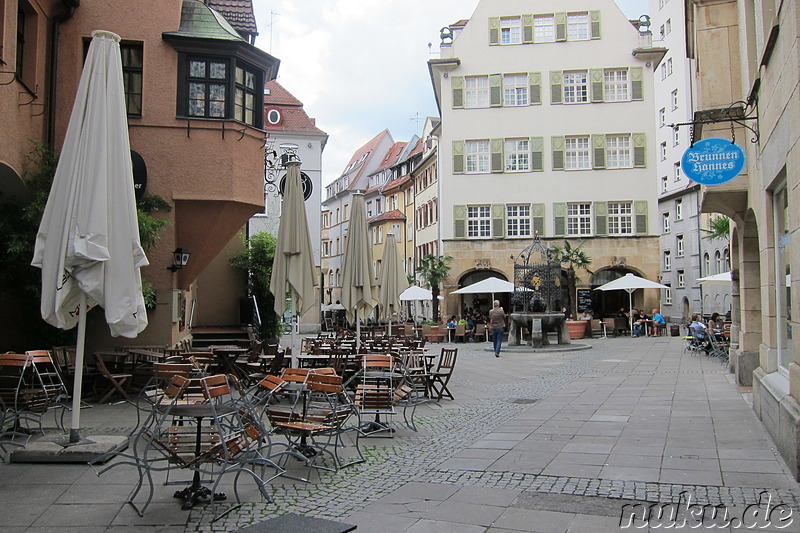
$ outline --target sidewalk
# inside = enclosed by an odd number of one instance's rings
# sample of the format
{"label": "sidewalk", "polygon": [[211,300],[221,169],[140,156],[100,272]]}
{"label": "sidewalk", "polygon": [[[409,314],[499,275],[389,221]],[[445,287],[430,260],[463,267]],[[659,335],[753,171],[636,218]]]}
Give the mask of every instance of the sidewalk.
{"label": "sidewalk", "polygon": [[[157,487],[155,500],[142,519],[125,502],[134,474],[117,468],[97,479],[91,467],[76,465],[0,465],[0,529],[11,532],[60,531],[230,531],[289,511],[356,524],[359,532],[590,532],[618,531],[624,505],[679,503],[724,505],[730,517],[742,517],[764,490],[772,494],[772,508],[781,503],[791,506],[793,524],[781,529],[764,528],[759,531],[800,531],[800,487],[789,476],[768,437],[724,367],[717,361],[684,353],[680,338],[590,339],[591,350],[563,353],[534,354],[518,349],[496,360],[487,344],[461,344],[451,389],[457,398],[418,409],[418,434],[399,427],[395,437],[363,440],[368,462],[336,473],[323,473],[316,483],[296,484],[290,480],[274,484],[274,503],[260,502],[252,483],[242,479],[242,498],[250,503],[213,524],[211,518],[226,508],[224,504],[200,506],[188,513],[171,497],[172,487]],[[83,411],[84,426],[98,433],[122,433],[131,424],[128,406],[103,406]]]}

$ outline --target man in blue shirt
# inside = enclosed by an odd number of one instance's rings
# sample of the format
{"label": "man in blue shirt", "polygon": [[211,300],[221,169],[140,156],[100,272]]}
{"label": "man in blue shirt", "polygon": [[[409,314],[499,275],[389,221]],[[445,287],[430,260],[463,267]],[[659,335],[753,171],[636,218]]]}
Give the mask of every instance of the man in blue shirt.
{"label": "man in blue shirt", "polygon": [[664,318],[657,309],[653,309],[652,313],[651,332],[651,336],[658,336],[658,330],[660,326],[667,325]]}

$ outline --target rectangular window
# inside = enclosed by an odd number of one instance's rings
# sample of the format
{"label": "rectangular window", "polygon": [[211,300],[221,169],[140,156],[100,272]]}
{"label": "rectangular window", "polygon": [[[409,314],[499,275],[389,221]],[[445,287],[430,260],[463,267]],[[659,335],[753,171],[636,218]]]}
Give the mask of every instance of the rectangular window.
{"label": "rectangular window", "polygon": [[500,43],[504,45],[513,44],[521,44],[521,21],[519,17],[512,17],[510,18],[502,18],[500,22],[500,34],[501,38]]}
{"label": "rectangular window", "polygon": [[524,106],[528,105],[528,78],[527,74],[508,74],[504,76],[503,84],[504,92],[504,106]]}
{"label": "rectangular window", "polygon": [[604,101],[608,102],[617,101],[630,101],[628,69],[608,69],[604,71]]}
{"label": "rectangular window", "polygon": [[588,40],[590,36],[589,17],[588,12],[582,12],[580,13],[568,13],[567,18],[567,35],[569,41]]}
{"label": "rectangular window", "polygon": [[531,216],[530,205],[524,204],[522,205],[506,205],[507,235],[509,237],[531,237]]}
{"label": "rectangular window", "polygon": [[414,237],[413,230],[413,221],[408,221],[407,224],[407,239],[408,241],[412,241]]}
{"label": "rectangular window", "polygon": [[633,234],[633,209],[632,202],[608,202],[608,231],[609,235],[629,235]]}
{"label": "rectangular window", "polygon": [[679,129],[674,127],[673,132],[673,146],[678,146],[680,142],[680,136]]}
{"label": "rectangular window", "polygon": [[661,76],[662,80],[665,80],[667,76],[667,74],[666,63],[662,63],[661,66]]}
{"label": "rectangular window", "polygon": [[477,76],[475,77],[465,77],[465,107],[470,108],[489,107],[489,97],[488,76]]}
{"label": "rectangular window", "polygon": [[255,121],[257,94],[258,94],[257,83],[258,76],[256,72],[237,66],[235,70],[235,94],[234,117],[235,120],[252,126],[256,125]]}
{"label": "rectangular window", "polygon": [[675,110],[678,108],[678,90],[676,89],[671,92],[671,95],[672,109]]}
{"label": "rectangular window", "polygon": [[521,172],[530,170],[529,159],[529,143],[528,139],[507,139],[505,142],[505,170],[508,172]]}
{"label": "rectangular window", "polygon": [[668,76],[672,75],[673,71],[673,59],[671,58],[670,57],[667,61],[667,74]]}
{"label": "rectangular window", "polygon": [[672,300],[672,293],[671,288],[669,284],[665,284],[667,288],[665,289],[664,290],[664,303],[670,305],[673,303]]}
{"label": "rectangular window", "polygon": [[678,270],[677,273],[678,274],[677,279],[678,287],[681,288],[685,287],[685,271],[683,270]]}
{"label": "rectangular window", "polygon": [[674,164],[674,181],[676,182],[680,181],[681,177],[681,166],[680,162],[678,162]]}
{"label": "rectangular window", "polygon": [[563,79],[564,103],[584,103],[588,102],[588,94],[587,71],[577,71],[573,72],[564,72]]}
{"label": "rectangular window", "polygon": [[660,156],[662,161],[666,160],[667,156],[667,145],[666,141],[660,144]]}
{"label": "rectangular window", "polygon": [[668,180],[667,176],[663,176],[661,179],[662,187],[662,192],[667,192],[668,190]]}
{"label": "rectangular window", "polygon": [[551,14],[546,15],[538,15],[534,17],[534,43],[555,42],[555,17]]}
{"label": "rectangular window", "polygon": [[659,111],[659,126],[661,127],[665,126],[666,122],[666,109],[662,107]]}
{"label": "rectangular window", "polygon": [[665,26],[663,25],[661,25],[659,29],[659,31],[660,39],[663,40],[665,36]]}
{"label": "rectangular window", "polygon": [[228,64],[224,61],[198,58],[189,59],[188,86],[188,115],[193,117],[214,118],[226,118],[226,113],[227,94],[229,82]]}
{"label": "rectangular window", "polygon": [[592,203],[567,203],[567,232],[568,236],[587,236],[592,234]]}
{"label": "rectangular window", "polygon": [[670,231],[670,222],[669,213],[667,212],[662,214],[663,226],[663,233],[669,233]]}
{"label": "rectangular window", "polygon": [[630,135],[606,135],[606,167],[611,169],[616,168],[632,168],[631,151],[631,139]]}
{"label": "rectangular window", "polygon": [[476,173],[489,172],[490,168],[490,145],[488,140],[480,140],[478,141],[466,141],[466,172],[471,173]]}
{"label": "rectangular window", "polygon": [[472,238],[483,238],[491,236],[491,219],[490,206],[467,206],[467,237]]}
{"label": "rectangular window", "polygon": [[126,106],[128,116],[142,116],[142,91],[143,69],[143,45],[140,43],[121,43],[120,46]]}
{"label": "rectangular window", "polygon": [[676,249],[677,247],[676,256],[679,257],[683,257],[685,254],[685,248],[684,239],[683,235],[678,235],[676,238]]}
{"label": "rectangular window", "polygon": [[672,265],[671,262],[671,252],[669,251],[665,251],[663,252],[664,270],[671,270]]}
{"label": "rectangular window", "polygon": [[679,199],[675,200],[675,215],[676,220],[681,220],[683,219],[682,208],[682,199]]}
{"label": "rectangular window", "polygon": [[671,32],[671,19],[667,19],[666,23],[665,24],[666,29],[666,33],[668,36]]}
{"label": "rectangular window", "polygon": [[591,165],[589,149],[589,136],[583,136],[581,137],[565,137],[565,168],[569,170],[580,169],[590,169]]}

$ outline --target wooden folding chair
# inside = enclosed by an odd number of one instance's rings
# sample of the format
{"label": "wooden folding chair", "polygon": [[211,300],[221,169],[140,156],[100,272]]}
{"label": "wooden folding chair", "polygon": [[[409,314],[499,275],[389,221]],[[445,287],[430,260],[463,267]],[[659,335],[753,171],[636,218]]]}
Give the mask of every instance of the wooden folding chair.
{"label": "wooden folding chair", "polygon": [[448,390],[448,385],[454,369],[457,357],[457,349],[452,349],[442,348],[438,364],[436,369],[430,373],[429,380],[429,388],[432,396],[439,402],[445,395],[450,399],[454,399],[453,394]]}
{"label": "wooden folding chair", "polygon": [[[113,395],[115,391],[130,403],[134,403],[128,393],[128,389],[132,380],[133,374],[120,371],[120,358],[128,357],[127,354],[114,354],[99,352],[95,352],[93,355],[98,370],[104,379],[112,385],[98,401],[98,403],[103,403]],[[110,369],[107,364],[107,360],[114,363]]]}

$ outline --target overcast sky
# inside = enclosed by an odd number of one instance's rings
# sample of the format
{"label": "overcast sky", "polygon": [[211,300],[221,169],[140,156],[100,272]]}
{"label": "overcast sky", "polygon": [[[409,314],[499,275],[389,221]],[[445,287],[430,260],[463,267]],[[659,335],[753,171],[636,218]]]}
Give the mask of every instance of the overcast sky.
{"label": "overcast sky", "polygon": [[[471,15],[480,0],[253,0],[259,32],[257,46],[281,60],[277,81],[304,104],[305,111],[329,137],[323,156],[323,184],[327,184],[340,175],[353,152],[387,127],[396,141],[407,141],[415,134],[420,135],[425,117],[438,115],[427,66],[428,59],[438,57],[439,29]],[[629,19],[648,12],[648,0],[614,0]]]}

